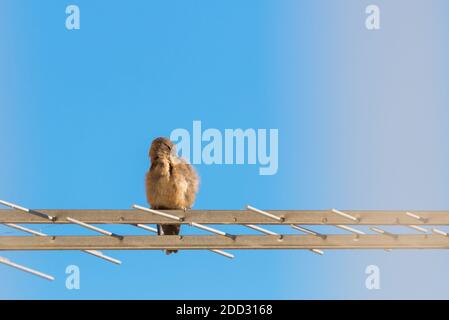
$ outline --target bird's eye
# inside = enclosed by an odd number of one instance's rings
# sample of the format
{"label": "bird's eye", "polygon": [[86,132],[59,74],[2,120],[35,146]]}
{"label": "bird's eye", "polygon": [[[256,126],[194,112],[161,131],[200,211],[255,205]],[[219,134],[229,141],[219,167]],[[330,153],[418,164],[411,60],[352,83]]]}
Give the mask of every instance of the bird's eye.
{"label": "bird's eye", "polygon": [[162,143],[171,151],[172,147],[166,143]]}

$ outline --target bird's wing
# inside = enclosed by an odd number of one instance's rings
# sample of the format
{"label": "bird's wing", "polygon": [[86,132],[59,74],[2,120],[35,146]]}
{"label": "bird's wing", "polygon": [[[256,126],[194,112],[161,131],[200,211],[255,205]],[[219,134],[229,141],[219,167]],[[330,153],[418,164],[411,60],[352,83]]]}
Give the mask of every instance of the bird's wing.
{"label": "bird's wing", "polygon": [[182,159],[178,159],[172,163],[173,168],[172,171],[172,177],[180,195],[183,199],[184,204],[184,208],[191,208],[195,200],[195,196],[198,191],[199,185],[199,179],[197,174],[194,168],[189,164]]}

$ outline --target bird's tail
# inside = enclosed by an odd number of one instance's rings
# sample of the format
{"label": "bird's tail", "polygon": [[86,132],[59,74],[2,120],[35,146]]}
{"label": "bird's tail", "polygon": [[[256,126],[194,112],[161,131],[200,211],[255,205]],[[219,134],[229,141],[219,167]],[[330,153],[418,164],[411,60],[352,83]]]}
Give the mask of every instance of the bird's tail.
{"label": "bird's tail", "polygon": [[[171,224],[169,225],[157,225],[158,235],[179,235],[180,231],[181,225],[177,224]],[[173,253],[177,253],[179,251],[177,250],[166,250],[166,254],[169,255]]]}

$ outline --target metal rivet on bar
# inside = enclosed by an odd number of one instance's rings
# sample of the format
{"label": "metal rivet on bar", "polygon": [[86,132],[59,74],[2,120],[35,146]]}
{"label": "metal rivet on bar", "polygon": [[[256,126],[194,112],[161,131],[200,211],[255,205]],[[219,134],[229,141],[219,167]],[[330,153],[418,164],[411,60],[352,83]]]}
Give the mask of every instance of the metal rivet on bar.
{"label": "metal rivet on bar", "polygon": [[120,239],[121,241],[123,238],[123,236],[115,234],[106,230],[96,227],[78,220],[69,217],[65,218],[69,221],[78,225],[86,228],[100,233],[104,235],[115,237]]}
{"label": "metal rivet on bar", "polygon": [[137,205],[133,205],[132,207],[139,210],[165,217],[174,220],[179,221],[183,221],[184,219],[180,217],[162,212],[160,211],[144,207]]}
{"label": "metal rivet on bar", "polygon": [[[93,250],[81,250],[81,251],[97,257],[102,259],[119,265],[123,263],[121,261],[111,257],[104,255],[101,251]],[[33,230],[19,225],[13,224],[5,224],[6,226],[37,236],[45,237],[49,235],[46,234],[35,230]]]}
{"label": "metal rivet on bar", "polygon": [[24,212],[41,217],[47,219],[51,221],[55,221],[56,219],[55,217],[42,213],[23,207],[9,202],[3,201],[5,200],[0,200],[0,204],[11,208],[17,210]]}
{"label": "metal rivet on bar", "polygon": [[358,222],[360,221],[360,219],[344,212],[340,211],[336,209],[331,209],[332,212],[337,214],[348,219]]}
{"label": "metal rivet on bar", "polygon": [[15,263],[3,257],[0,257],[0,263],[4,264],[22,271],[32,274],[45,279],[47,280],[54,281],[55,279],[54,277],[35,270],[21,265]]}
{"label": "metal rivet on bar", "polygon": [[281,222],[285,220],[283,217],[280,217],[273,214],[269,213],[265,211],[260,210],[251,206],[247,205],[246,208],[251,211],[257,213],[258,213],[265,216],[270,218]]}

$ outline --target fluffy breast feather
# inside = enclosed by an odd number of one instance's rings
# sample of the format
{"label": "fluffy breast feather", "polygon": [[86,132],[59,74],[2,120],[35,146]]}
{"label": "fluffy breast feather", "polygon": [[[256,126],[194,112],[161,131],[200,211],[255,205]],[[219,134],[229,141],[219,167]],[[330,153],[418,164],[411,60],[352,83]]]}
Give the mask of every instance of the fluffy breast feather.
{"label": "fluffy breast feather", "polygon": [[182,159],[174,157],[164,159],[160,159],[152,164],[150,169],[146,176],[146,187],[147,199],[153,208],[158,209],[184,209],[192,207],[199,187],[199,179],[193,167]]}

